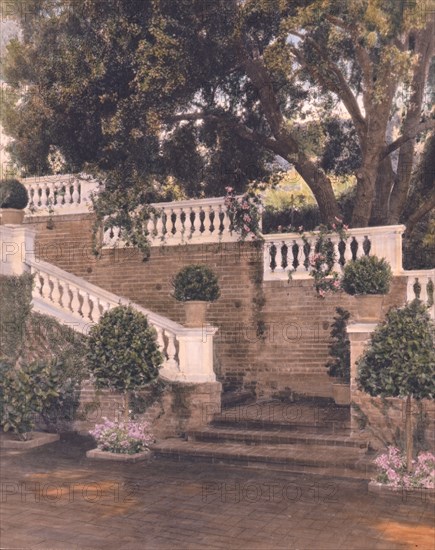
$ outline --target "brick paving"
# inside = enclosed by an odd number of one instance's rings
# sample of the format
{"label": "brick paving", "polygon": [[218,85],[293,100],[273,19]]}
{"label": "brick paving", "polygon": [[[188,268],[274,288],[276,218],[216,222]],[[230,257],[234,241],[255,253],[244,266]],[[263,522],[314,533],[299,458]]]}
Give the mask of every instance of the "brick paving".
{"label": "brick paving", "polygon": [[322,477],[199,463],[191,464],[160,460],[137,464],[109,463],[86,459],[85,452],[94,445],[89,438],[70,435],[47,447],[26,451],[1,451],[1,485],[0,548],[5,549],[139,549],[143,550],[226,549],[356,550],[435,549],[434,506],[419,496],[400,495],[381,497],[367,493],[367,482]]}

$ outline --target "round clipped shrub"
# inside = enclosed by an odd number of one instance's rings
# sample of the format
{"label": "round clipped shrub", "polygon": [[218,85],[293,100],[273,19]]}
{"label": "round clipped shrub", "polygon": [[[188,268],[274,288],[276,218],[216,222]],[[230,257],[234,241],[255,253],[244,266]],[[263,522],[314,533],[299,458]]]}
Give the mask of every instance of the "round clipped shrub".
{"label": "round clipped shrub", "polygon": [[212,302],[217,300],[220,295],[220,290],[217,277],[213,271],[206,266],[200,265],[189,265],[182,269],[175,277],[173,281],[174,292],[173,295],[176,300],[184,302],[189,301],[203,301]]}
{"label": "round clipped shrub", "polygon": [[126,393],[144,386],[157,377],[163,358],[158,346],[156,330],[150,326],[146,317],[129,306],[118,306],[105,313],[101,318],[98,324],[92,327],[89,333],[87,358],[89,367],[95,378],[95,384],[97,388],[103,388]]}
{"label": "round clipped shrub", "polygon": [[388,293],[391,285],[392,273],[390,266],[385,259],[380,259],[375,256],[364,256],[354,261],[350,262],[345,266],[344,273],[341,284],[344,291],[350,295],[379,294],[383,295]]}
{"label": "round clipped shrub", "polygon": [[26,208],[29,198],[27,190],[21,182],[15,179],[8,179],[0,182],[0,208],[8,209],[9,208],[22,210]]}

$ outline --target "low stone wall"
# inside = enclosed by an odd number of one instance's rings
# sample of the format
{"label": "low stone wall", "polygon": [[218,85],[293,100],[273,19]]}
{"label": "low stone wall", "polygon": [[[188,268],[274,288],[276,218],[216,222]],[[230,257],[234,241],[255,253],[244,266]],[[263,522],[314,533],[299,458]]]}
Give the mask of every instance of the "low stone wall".
{"label": "low stone wall", "polygon": [[[139,393],[138,398],[140,406],[145,410],[141,413],[137,414],[137,418],[149,422],[156,439],[162,439],[182,435],[188,430],[198,429],[207,425],[213,412],[219,412],[220,408],[222,388],[220,383],[189,384],[179,383],[159,383]],[[117,393],[106,390],[95,390],[89,381],[82,386],[80,405],[75,415],[75,419],[70,425],[70,429],[82,433],[87,433],[97,424],[102,422],[104,418],[111,420],[123,419],[123,396]]]}
{"label": "low stone wall", "polygon": [[[405,399],[392,398],[384,399],[371,397],[360,391],[354,391],[352,397],[352,404],[351,413],[354,430],[362,429],[373,449],[382,449],[388,445],[393,445],[403,447],[405,443]],[[412,418],[414,437],[414,443],[416,450],[430,450],[435,453],[435,402],[431,400],[423,400],[419,402],[414,401],[412,405]]]}

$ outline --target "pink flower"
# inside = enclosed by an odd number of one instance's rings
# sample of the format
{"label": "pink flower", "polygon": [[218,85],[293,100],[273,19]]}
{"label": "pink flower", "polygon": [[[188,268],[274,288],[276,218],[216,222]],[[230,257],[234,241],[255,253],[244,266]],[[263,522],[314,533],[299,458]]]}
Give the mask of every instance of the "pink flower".
{"label": "pink flower", "polygon": [[347,225],[345,225],[343,226],[345,230],[348,230],[349,228],[349,226]]}
{"label": "pink flower", "polygon": [[303,231],[303,226],[299,226],[298,230],[301,231]]}
{"label": "pink flower", "polygon": [[332,227],[335,231],[336,227],[336,224],[334,224],[336,223],[332,224]]}

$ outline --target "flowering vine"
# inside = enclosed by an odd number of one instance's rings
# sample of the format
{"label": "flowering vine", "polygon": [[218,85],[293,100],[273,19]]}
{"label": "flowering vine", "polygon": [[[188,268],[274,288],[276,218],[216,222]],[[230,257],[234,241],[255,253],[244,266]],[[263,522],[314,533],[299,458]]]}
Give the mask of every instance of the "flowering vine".
{"label": "flowering vine", "polygon": [[240,234],[240,240],[246,240],[246,238],[257,239],[263,239],[261,231],[261,200],[254,190],[250,190],[240,197],[236,197],[233,187],[226,187],[225,205],[231,220],[231,229]]}
{"label": "flowering vine", "polygon": [[[329,226],[320,224],[318,232],[307,235],[302,226],[296,229],[296,232],[300,233],[304,244],[304,250],[308,250],[312,253],[309,258],[309,264],[310,268],[309,273],[314,280],[314,287],[319,298],[323,298],[329,293],[335,293],[341,291],[341,274],[334,269],[337,261],[337,253],[332,238],[334,236],[339,236],[339,249],[344,246],[348,238],[347,230],[348,226],[343,224],[341,219],[335,218],[336,222]],[[290,280],[295,270],[290,270],[289,275]],[[312,245],[313,241],[313,237],[315,237],[314,248]]]}
{"label": "flowering vine", "polygon": [[435,456],[429,452],[423,452],[418,455],[417,460],[413,460],[413,469],[411,473],[407,473],[406,462],[406,458],[400,450],[394,447],[390,446],[385,454],[380,455],[375,461],[376,466],[380,469],[375,481],[392,487],[409,489],[412,488],[425,488],[430,489],[435,487]]}

